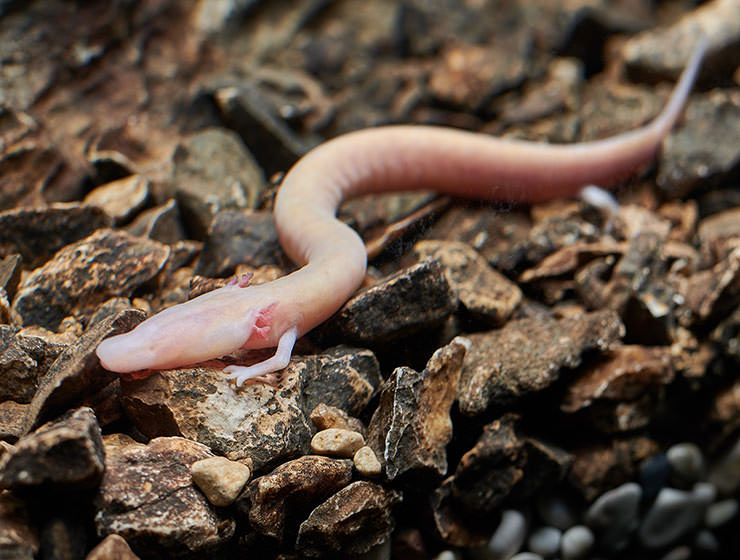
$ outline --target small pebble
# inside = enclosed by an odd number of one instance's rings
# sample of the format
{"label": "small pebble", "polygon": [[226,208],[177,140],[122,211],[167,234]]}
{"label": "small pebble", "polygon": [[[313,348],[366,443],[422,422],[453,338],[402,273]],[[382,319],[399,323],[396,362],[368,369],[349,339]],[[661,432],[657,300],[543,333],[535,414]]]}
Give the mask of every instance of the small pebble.
{"label": "small pebble", "polygon": [[679,539],[697,526],[704,517],[707,508],[715,498],[716,491],[711,484],[698,483],[692,492],[670,488],[664,488],[659,494],[654,503],[645,515],[639,530],[639,535],[643,544],[650,548],[658,548],[669,545]]}
{"label": "small pebble", "polygon": [[718,553],[720,550],[720,544],[716,536],[708,530],[704,529],[698,532],[694,540],[694,547],[695,551],[706,554],[711,555]]}
{"label": "small pebble", "polygon": [[561,556],[562,560],[579,560],[587,557],[593,546],[595,538],[590,529],[582,525],[577,525],[564,532],[561,541]]}
{"label": "small pebble", "polygon": [[670,447],[666,452],[666,456],[671,468],[671,481],[674,486],[681,488],[688,488],[704,476],[705,467],[704,458],[702,453],[698,446],[692,443],[680,443]]}
{"label": "small pebble", "polygon": [[710,528],[716,528],[723,525],[735,517],[738,511],[738,500],[730,498],[713,503],[707,509],[705,516],[705,525]]}
{"label": "small pebble", "polygon": [[436,560],[459,560],[457,554],[456,556],[455,552],[448,550],[446,550],[441,552],[433,559]]}
{"label": "small pebble", "polygon": [[576,524],[579,520],[570,505],[558,496],[554,495],[540,499],[537,503],[537,510],[539,515],[546,524],[564,531]]}
{"label": "small pebble", "polygon": [[602,547],[608,550],[620,550],[628,544],[632,534],[637,528],[639,524],[639,509],[642,496],[642,489],[637,483],[626,483],[603,494],[595,500],[585,514],[585,522],[599,534],[599,542]]}
{"label": "small pebble", "polygon": [[544,557],[538,554],[531,552],[521,552],[511,557],[511,560],[544,560]]}
{"label": "small pebble", "polygon": [[686,546],[680,546],[673,549],[663,556],[660,560],[690,560],[692,555],[690,547]]}
{"label": "small pebble", "polygon": [[382,471],[382,465],[378,460],[373,450],[369,446],[364,446],[355,453],[353,458],[354,466],[361,475],[369,477],[374,477],[380,475]]}
{"label": "small pebble", "polygon": [[732,447],[710,470],[708,478],[709,482],[713,483],[722,495],[730,495],[735,493],[740,487],[740,437]]}
{"label": "small pebble", "polygon": [[487,547],[488,555],[488,560],[510,560],[520,549],[526,537],[527,524],[524,515],[516,510],[505,510],[502,514],[500,523],[490,540]]}
{"label": "small pebble", "polygon": [[344,411],[336,407],[328,405],[324,403],[320,403],[310,412],[310,419],[319,431],[331,428],[336,428],[345,429],[358,432],[364,434],[365,429],[361,421],[356,418],[350,416]]}
{"label": "small pebble", "polygon": [[527,545],[530,551],[542,556],[551,556],[556,554],[560,548],[561,539],[562,535],[562,531],[554,527],[545,526],[539,528],[531,533],[528,539]]}
{"label": "small pebble", "polygon": [[344,429],[332,428],[317,432],[311,441],[311,448],[314,453],[321,455],[329,455],[350,458],[364,445],[364,438],[360,433]]}
{"label": "small pebble", "polygon": [[644,461],[641,465],[639,473],[639,482],[642,488],[643,496],[643,501],[650,502],[655,498],[663,488],[667,486],[670,478],[670,464],[668,459],[664,453],[657,453]]}
{"label": "small pebble", "polygon": [[251,475],[249,467],[240,463],[229,460],[224,457],[212,457],[194,462],[191,467],[191,474],[193,481],[213,505],[223,507],[232,504],[249,480]]}

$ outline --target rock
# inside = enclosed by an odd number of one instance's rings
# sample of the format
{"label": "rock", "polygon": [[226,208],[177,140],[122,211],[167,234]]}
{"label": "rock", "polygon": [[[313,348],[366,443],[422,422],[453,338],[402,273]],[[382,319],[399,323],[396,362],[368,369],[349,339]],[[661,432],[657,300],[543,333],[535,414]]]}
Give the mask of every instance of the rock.
{"label": "rock", "polygon": [[553,527],[562,531],[566,530],[577,523],[578,516],[571,504],[558,494],[547,494],[539,497],[535,504],[537,512],[544,522]]}
{"label": "rock", "polygon": [[737,238],[740,237],[740,208],[734,207],[710,215],[703,218],[697,227],[696,232],[703,252],[711,258],[711,262],[716,262],[720,261],[726,257],[728,253],[732,250]]}
{"label": "rock", "polygon": [[438,326],[455,310],[457,303],[453,292],[438,261],[427,260],[398,272],[354,296],[329,320],[324,328],[338,338],[361,344],[381,344],[397,337],[405,337],[421,330]]}
{"label": "rock", "polygon": [[321,431],[315,434],[311,441],[311,448],[314,453],[321,455],[329,455],[346,458],[351,458],[359,449],[365,445],[364,438],[360,433],[338,428],[331,428]]}
{"label": "rock", "polygon": [[513,555],[510,560],[544,560],[544,557],[538,554],[531,552],[523,552]]}
{"label": "rock", "polygon": [[562,560],[579,560],[587,557],[593,546],[595,539],[590,529],[582,525],[577,525],[565,531],[563,534],[561,542],[561,556]]}
{"label": "rock", "polygon": [[696,444],[687,442],[672,445],[665,453],[671,468],[671,481],[672,485],[678,488],[690,488],[695,483],[702,479],[705,473],[705,466],[702,452]]}
{"label": "rock", "polygon": [[170,252],[168,247],[153,241],[132,237],[124,232],[111,230],[99,230],[81,241],[65,246],[44,266],[33,271],[22,284],[13,306],[23,325],[39,325],[52,330],[57,329],[64,318],[73,314],[89,317],[98,305],[113,295],[129,295],[138,287],[155,277],[165,264]]}
{"label": "rock", "polygon": [[713,529],[723,526],[735,517],[740,507],[737,499],[729,498],[724,500],[718,501],[710,505],[707,509],[705,516],[704,523],[708,528]]}
{"label": "rock", "polygon": [[67,414],[58,420],[45,424],[32,433],[20,439],[13,451],[4,455],[0,461],[0,488],[22,489],[50,484],[60,488],[80,490],[94,488],[100,481],[103,475],[104,463],[104,454],[100,428],[92,410],[88,408],[81,408]]}
{"label": "rock", "polygon": [[642,489],[637,483],[626,483],[601,495],[588,509],[585,515],[585,522],[597,535],[599,547],[605,550],[622,550],[628,545],[632,534],[639,525],[639,516],[642,497]]}
{"label": "rock", "polygon": [[48,371],[52,363],[67,346],[58,342],[51,337],[33,336],[8,325],[0,325],[0,370],[3,374],[0,378],[0,401],[6,400],[12,400],[18,403],[29,403],[37,389],[40,381]]}
{"label": "rock", "polygon": [[232,537],[235,526],[233,519],[220,515],[191,483],[190,466],[197,461],[212,456],[206,446],[180,438],[155,438],[146,445],[128,442],[125,438],[105,438],[106,457],[104,478],[95,499],[95,527],[100,537],[115,533],[123,537],[137,554],[169,556],[192,555],[214,549]]}
{"label": "rock", "polygon": [[527,541],[527,545],[530,551],[542,557],[550,557],[555,555],[560,550],[560,546],[562,535],[562,531],[554,527],[548,526],[544,526],[533,531],[529,536]]}
{"label": "rock", "polygon": [[344,411],[336,407],[327,405],[323,403],[319,403],[311,412],[309,416],[311,420],[318,430],[323,430],[331,428],[339,428],[358,432],[364,436],[366,431],[364,426],[360,420],[350,416]]}
{"label": "rock", "polygon": [[195,134],[176,150],[174,158],[175,167],[174,181],[177,186],[176,196],[191,230],[195,232],[196,238],[202,238],[213,218],[219,211],[227,209],[256,208],[259,197],[266,187],[264,176],[261,168],[235,132],[219,128],[208,128]]}
{"label": "rock", "polygon": [[0,554],[3,558],[23,560],[32,560],[37,557],[39,550],[39,541],[37,533],[29,522],[26,506],[19,498],[8,492],[0,491]]}
{"label": "rock", "polygon": [[582,353],[591,350],[605,351],[615,344],[623,334],[623,326],[617,315],[609,311],[602,311],[556,320],[522,319],[508,322],[503,328],[493,331],[468,335],[471,345],[465,357],[458,398],[461,412],[470,416],[481,414],[494,404],[504,405],[533,392],[543,390],[558,379],[561,368],[574,368],[580,364]]}
{"label": "rock", "polygon": [[120,536],[116,534],[111,534],[106,537],[86,556],[85,560],[138,560],[140,557],[133,553],[127,542]]}
{"label": "rock", "polygon": [[33,268],[40,267],[58,251],[68,245],[73,244],[93,233],[97,229],[110,227],[111,219],[99,208],[74,204],[57,204],[49,207],[36,209],[22,207],[14,210],[0,212],[0,256],[4,257],[12,253],[20,254],[26,267]]}
{"label": "rock", "polygon": [[723,495],[730,495],[737,491],[740,486],[740,439],[737,439],[734,445],[726,452],[709,468],[708,481],[716,486],[719,493]]}
{"label": "rock", "polygon": [[385,474],[391,481],[405,474],[441,476],[447,473],[447,462],[446,447],[452,436],[452,425],[449,413],[455,397],[465,349],[462,343],[454,341],[435,352],[421,373],[405,367],[397,368],[381,388],[380,403],[371,420],[368,429],[368,444],[378,457],[382,457],[385,463]]}
{"label": "rock", "polygon": [[726,257],[711,268],[697,272],[686,279],[681,285],[681,294],[685,299],[685,307],[688,312],[684,314],[682,322],[685,326],[707,323],[719,316],[724,316],[727,308],[735,304],[738,299],[738,285],[740,285],[740,246],[729,252]]}
{"label": "rock", "polygon": [[336,349],[323,354],[302,358],[295,358],[284,372],[279,387],[253,383],[237,389],[220,368],[203,366],[161,371],[145,379],[122,383],[122,403],[130,418],[144,434],[150,437],[161,435],[179,435],[206,444],[215,452],[232,460],[251,458],[254,470],[259,471],[308,452],[314,430],[307,415],[321,401],[357,414],[364,408],[372,397],[379,380],[377,362],[371,353]]}
{"label": "rock", "polygon": [[364,446],[356,452],[353,458],[354,465],[359,474],[368,477],[374,477],[379,476],[382,472],[382,465],[371,448],[368,446]]}
{"label": "rock", "polygon": [[249,467],[243,464],[220,457],[211,457],[194,462],[190,470],[193,481],[213,505],[223,507],[231,505],[247,483],[251,475]]}
{"label": "rock", "polygon": [[670,479],[670,464],[665,453],[661,451],[652,455],[643,461],[640,467],[638,477],[639,482],[643,490],[643,499],[646,501],[652,501],[664,487],[668,486]]}
{"label": "rock", "polygon": [[22,264],[22,258],[20,254],[10,254],[0,260],[0,289],[4,290],[7,297],[8,301],[13,301],[19,284],[21,280]]}
{"label": "rock", "polygon": [[526,519],[522,513],[516,510],[507,509],[502,512],[501,516],[501,520],[499,524],[487,545],[487,560],[508,560],[519,551],[526,538],[527,523]]}
{"label": "rock", "polygon": [[145,205],[150,195],[150,187],[149,182],[146,178],[139,175],[132,175],[97,187],[87,194],[82,203],[103,209],[107,215],[111,217],[116,225],[120,225],[128,220]]}
{"label": "rock", "polygon": [[344,555],[361,554],[388,540],[395,525],[392,508],[401,501],[401,493],[371,482],[357,481],[340,490],[314,509],[306,520],[300,525],[295,550],[308,557],[324,557],[329,553],[340,553]]}
{"label": "rock", "polygon": [[225,210],[217,213],[210,223],[202,250],[195,269],[195,274],[211,277],[223,277],[233,274],[238,265],[244,264],[254,267],[269,265],[277,265],[282,266],[286,264],[277,236],[272,214],[268,212],[247,210]]}
{"label": "rock", "polygon": [[570,383],[560,408],[563,412],[571,414],[577,412],[584,414],[589,424],[608,433],[633,430],[647,426],[651,421],[658,403],[662,400],[664,387],[672,382],[674,378],[670,349],[664,348],[627,345],[616,348],[594,364],[590,364]]}
{"label": "rock", "polygon": [[[0,441],[15,442],[23,433],[23,424],[29,405],[17,403],[10,400],[0,402]],[[3,455],[0,452],[0,457]]]}
{"label": "rock", "polygon": [[175,199],[171,199],[164,204],[149,209],[141,213],[125,228],[128,233],[134,236],[145,237],[163,243],[171,245],[183,240],[185,238],[185,234],[181,220],[179,205]]}
{"label": "rock", "polygon": [[489,266],[483,258],[467,244],[459,242],[423,241],[415,244],[414,251],[419,259],[430,258],[438,260],[444,269],[445,275],[463,308],[475,318],[483,321],[492,326],[499,326],[505,323],[519,304],[522,298],[521,290],[512,282]]}
{"label": "rock", "polygon": [[649,548],[660,548],[674,543],[696,527],[704,517],[707,509],[714,499],[716,492],[713,486],[705,483],[701,483],[696,485],[691,492],[669,488],[663,488],[653,504],[643,518],[638,534],[643,545]]}
{"label": "rock", "polygon": [[351,482],[352,474],[352,461],[307,455],[282,464],[270,473],[254,479],[237,500],[237,508],[247,517],[252,528],[260,534],[280,540],[286,532],[291,535],[296,529],[290,525],[293,521],[303,519],[324,500]]}
{"label": "rock", "polygon": [[45,510],[40,535],[40,547],[42,554],[52,558],[83,558],[88,546],[89,526],[90,518],[89,503],[82,504],[77,500],[71,499],[61,507],[54,507],[58,504],[49,503],[50,507]]}
{"label": "rock", "polygon": [[23,426],[23,433],[27,433],[44,420],[58,414],[86,398],[94,401],[104,388],[117,381],[117,376],[104,370],[94,352],[101,341],[107,337],[129,331],[144,319],[144,312],[132,309],[128,309],[107,317],[89,326],[78,339],[62,352],[49,368],[48,373],[43,377],[26,413]]}

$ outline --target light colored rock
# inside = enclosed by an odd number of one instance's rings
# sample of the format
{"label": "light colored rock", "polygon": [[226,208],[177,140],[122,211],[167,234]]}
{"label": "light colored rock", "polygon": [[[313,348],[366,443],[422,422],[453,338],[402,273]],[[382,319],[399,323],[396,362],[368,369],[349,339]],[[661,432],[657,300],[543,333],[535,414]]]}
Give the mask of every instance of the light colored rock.
{"label": "light colored rock", "polygon": [[672,544],[697,526],[703,518],[708,507],[714,500],[717,491],[711,484],[698,483],[691,492],[670,488],[663,488],[642,521],[639,531],[639,535],[642,542],[647,548],[659,548]]}
{"label": "light colored rock", "polygon": [[526,537],[527,522],[523,514],[516,510],[505,510],[502,515],[499,525],[490,540],[487,547],[488,555],[488,560],[510,560],[520,549]]}
{"label": "light colored rock", "polygon": [[738,500],[731,498],[719,501],[718,501],[710,505],[707,509],[705,516],[705,523],[707,527],[712,528],[720,527],[732,519],[736,516],[739,508]]}
{"label": "light colored rock", "polygon": [[539,528],[531,533],[528,540],[528,547],[530,551],[544,557],[554,556],[559,551],[562,535],[562,531],[554,527],[546,526]]}
{"label": "light colored rock", "polygon": [[704,474],[705,467],[703,455],[698,446],[692,443],[680,443],[672,446],[667,450],[666,455],[671,467],[671,477],[673,484],[682,488],[689,487],[702,478]]}
{"label": "light colored rock", "polygon": [[126,541],[120,536],[116,534],[111,534],[104,539],[87,555],[86,560],[139,560],[139,557],[131,549]]}
{"label": "light colored rock", "polygon": [[191,467],[191,474],[193,481],[213,505],[224,507],[229,505],[233,502],[250,479],[251,474],[250,470],[246,465],[220,457],[212,457],[195,462]]}
{"label": "light colored rock", "polygon": [[311,439],[311,448],[314,453],[321,455],[328,455],[351,458],[365,443],[364,439],[360,433],[348,430],[335,428],[330,428],[319,432]]}
{"label": "light colored rock", "polygon": [[640,504],[643,494],[642,488],[637,483],[626,483],[601,495],[591,506],[587,511],[585,517],[585,523],[599,534],[599,541],[606,549],[620,549],[627,545],[632,533],[639,524],[639,512]]}
{"label": "light colored rock", "polygon": [[561,556],[562,560],[578,560],[587,557],[593,546],[595,538],[590,529],[582,525],[577,525],[564,532],[561,541]]}
{"label": "light colored rock", "polygon": [[355,453],[353,458],[354,464],[358,472],[364,476],[373,477],[380,475],[382,471],[382,466],[372,449],[368,446],[364,446]]}

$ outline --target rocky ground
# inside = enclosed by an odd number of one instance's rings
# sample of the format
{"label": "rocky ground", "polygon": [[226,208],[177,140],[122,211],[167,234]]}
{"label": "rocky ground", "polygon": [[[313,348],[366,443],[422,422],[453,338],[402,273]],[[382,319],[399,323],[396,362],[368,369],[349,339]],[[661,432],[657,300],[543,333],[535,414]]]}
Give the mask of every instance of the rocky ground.
{"label": "rocky ground", "polygon": [[[0,11],[0,558],[354,558],[441,559],[730,558],[740,545],[740,379],[740,70],[740,1],[658,2],[639,0],[384,1],[126,0],[103,2],[3,0]],[[448,125],[504,136],[563,143],[603,137],[639,126],[659,111],[700,33],[710,36],[709,54],[685,115],[653,166],[618,190],[619,213],[612,217],[580,201],[556,201],[531,207],[460,202],[423,193],[360,199],[345,205],[340,215],[364,236],[372,259],[365,287],[328,322],[302,340],[279,385],[233,387],[217,362],[124,380],[102,369],[93,351],[102,339],[136,326],[147,314],[224,284],[232,274],[254,272],[254,283],[267,281],[292,270],[277,241],[269,210],[282,173],[312,145],[349,130],[396,121]]]}

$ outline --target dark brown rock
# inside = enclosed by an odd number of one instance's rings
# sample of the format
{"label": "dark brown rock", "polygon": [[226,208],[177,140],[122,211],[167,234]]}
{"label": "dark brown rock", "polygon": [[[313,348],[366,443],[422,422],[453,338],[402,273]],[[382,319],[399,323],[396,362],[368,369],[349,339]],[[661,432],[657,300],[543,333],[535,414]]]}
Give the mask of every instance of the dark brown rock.
{"label": "dark brown rock", "polygon": [[436,351],[429,361],[425,369],[420,373],[405,367],[397,368],[384,384],[380,396],[380,403],[371,420],[368,429],[368,444],[379,458],[383,458],[386,478],[393,480],[405,474],[441,476],[446,474],[448,470],[446,448],[452,437],[452,424],[449,413],[456,395],[465,349],[462,343],[454,342]]}
{"label": "dark brown rock", "polygon": [[614,345],[623,334],[623,326],[617,315],[609,311],[602,311],[556,320],[524,319],[510,322],[500,330],[468,335],[472,345],[465,356],[458,397],[460,409],[466,415],[482,414],[490,405],[509,403],[527,394],[544,389],[558,379],[562,368],[576,368],[580,363],[582,354],[589,350],[605,351]]}
{"label": "dark brown rock", "polygon": [[203,495],[193,485],[190,473],[191,463],[213,456],[206,446],[180,438],[155,438],[146,445],[128,442],[124,439],[106,438],[105,445],[106,457],[104,477],[95,499],[95,527],[100,537],[115,533],[123,537],[137,554],[169,556],[179,556],[198,553],[202,554],[221,545],[234,534],[234,521],[214,509]]}
{"label": "dark brown rock", "polygon": [[715,263],[720,261],[726,257],[737,245],[740,237],[740,208],[734,207],[709,216],[701,220],[697,229],[697,235],[704,251],[711,256],[711,262]]}
{"label": "dark brown rock", "polygon": [[644,437],[633,437],[625,439],[621,439],[602,444],[597,444],[574,451],[575,460],[568,474],[569,484],[578,491],[586,501],[591,501],[604,492],[614,488],[625,482],[634,480],[638,467],[641,462],[654,454],[659,449],[656,442]]}
{"label": "dark brown rock", "polygon": [[0,213],[0,256],[7,256],[14,253],[21,254],[26,267],[33,268],[41,266],[59,250],[88,236],[97,229],[111,226],[111,220],[101,209],[89,206],[66,205],[62,204],[40,209],[21,208]]}
{"label": "dark brown rock", "polygon": [[359,481],[345,487],[313,510],[307,519],[300,526],[295,548],[306,557],[323,557],[328,554],[340,553],[344,555],[361,554],[388,540],[395,526],[393,507],[401,501],[401,493],[371,482]]}
{"label": "dark brown rock", "polygon": [[295,532],[297,523],[325,499],[350,483],[352,476],[352,462],[348,460],[334,459],[321,456],[308,455],[284,463],[268,474],[253,480],[237,500],[237,507],[247,515],[252,528],[261,534],[281,541],[286,531]]}
{"label": "dark brown rock", "polygon": [[155,277],[164,265],[169,255],[168,247],[153,241],[132,237],[124,232],[109,230],[101,230],[84,239],[65,247],[57,253],[52,261],[34,271],[23,283],[14,304],[14,310],[20,317],[24,325],[40,325],[55,330],[64,318],[73,314],[90,315],[98,304],[115,295],[130,295],[134,289]]}
{"label": "dark brown rock", "polygon": [[115,375],[104,370],[94,352],[98,345],[104,338],[129,331],[144,319],[144,313],[138,310],[128,309],[117,314],[111,315],[87,328],[80,338],[63,351],[50,367],[46,375],[40,381],[39,386],[31,402],[24,420],[24,433],[27,433],[44,420],[62,412],[82,399],[93,395],[117,379]]}
{"label": "dark brown rock", "polygon": [[43,425],[31,434],[25,436],[18,441],[14,450],[0,459],[0,487],[17,489],[27,487],[36,487],[52,484],[57,487],[84,489],[95,487],[102,477],[104,466],[104,454],[100,428],[92,410],[88,408],[80,408],[55,421]]}
{"label": "dark brown rock", "polygon": [[616,348],[596,363],[588,365],[569,385],[561,406],[562,411],[568,413],[581,412],[590,426],[608,432],[619,432],[643,428],[649,424],[663,397],[664,387],[674,380],[674,371],[671,360],[671,350],[666,347],[647,347],[630,345]]}
{"label": "dark brown rock", "polygon": [[312,409],[309,416],[314,425],[319,431],[331,428],[336,428],[345,429],[357,432],[365,436],[366,430],[364,424],[357,418],[350,416],[344,411],[336,407],[321,403]]}
{"label": "dark brown rock", "polygon": [[27,409],[29,405],[15,402],[11,400],[0,402],[0,441],[5,441],[14,442],[23,434],[23,425]]}
{"label": "dark brown rock", "polygon": [[139,560],[139,556],[133,553],[127,542],[119,534],[111,534],[105,538],[86,556],[85,560]]}
{"label": "dark brown rock", "polygon": [[499,326],[506,322],[519,304],[522,298],[521,290],[512,282],[489,266],[481,256],[468,245],[460,242],[424,241],[416,244],[414,250],[419,259],[432,258],[438,260],[443,267],[448,281],[463,308],[475,318],[484,321],[492,326]]}
{"label": "dark brown rock", "polygon": [[237,266],[244,264],[254,267],[283,264],[282,250],[279,244],[272,214],[267,212],[225,210],[216,214],[210,225],[201,254],[195,269],[196,274],[213,277],[224,277],[234,273]]}
{"label": "dark brown rock", "polygon": [[699,271],[680,283],[678,288],[685,299],[685,308],[688,312],[681,317],[682,323],[687,326],[704,323],[725,315],[728,309],[732,309],[740,300],[740,247],[732,250],[725,258],[710,269]]}
{"label": "dark brown rock", "polygon": [[145,205],[150,195],[150,185],[147,179],[139,175],[133,175],[99,186],[86,195],[83,203],[101,208],[111,217],[116,225],[126,222],[139,210]]}
{"label": "dark brown rock", "polygon": [[9,302],[14,298],[21,279],[22,263],[22,257],[18,254],[10,254],[4,258],[0,258],[0,290],[4,290]]}
{"label": "dark brown rock", "polygon": [[126,230],[133,236],[146,237],[161,243],[174,244],[184,239],[185,235],[180,216],[179,205],[175,199],[171,199],[164,204],[148,209],[140,214],[127,226]]}
{"label": "dark brown rock", "polygon": [[451,288],[438,261],[427,260],[392,275],[379,283],[359,293],[349,300],[326,325],[326,329],[344,339],[360,344],[380,343],[396,337],[411,335],[422,329],[437,326],[456,309],[457,303],[454,292]]}
{"label": "dark brown rock", "polygon": [[39,552],[39,542],[37,534],[29,523],[27,510],[23,502],[7,491],[0,491],[0,557],[15,560],[33,560]]}

